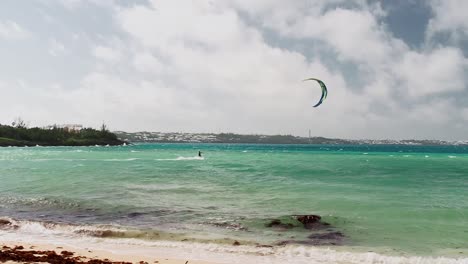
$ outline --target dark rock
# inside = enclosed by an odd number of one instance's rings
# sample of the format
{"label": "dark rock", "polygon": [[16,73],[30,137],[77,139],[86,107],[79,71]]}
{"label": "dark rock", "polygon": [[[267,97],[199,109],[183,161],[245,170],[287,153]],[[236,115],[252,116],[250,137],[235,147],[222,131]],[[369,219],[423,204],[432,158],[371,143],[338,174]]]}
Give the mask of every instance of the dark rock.
{"label": "dark rock", "polygon": [[321,233],[309,235],[308,237],[313,244],[316,245],[339,245],[343,244],[343,239],[344,241],[345,236],[342,232],[336,231],[335,232]]}
{"label": "dark rock", "polygon": [[279,246],[284,246],[284,245],[297,243],[299,241],[288,240],[284,240],[286,241],[281,241],[275,244]]}
{"label": "dark rock", "polygon": [[266,227],[270,227],[284,229],[284,230],[294,228],[295,226],[293,224],[289,223],[282,223],[281,220],[277,219],[275,219],[265,225]]}
{"label": "dark rock", "polygon": [[323,233],[309,235],[308,237],[309,239],[326,240],[340,240],[344,238],[345,237],[343,233],[338,231],[335,232]]}
{"label": "dark rock", "polygon": [[133,213],[129,213],[127,216],[127,217],[132,218],[140,217],[141,216],[145,215],[148,213],[135,212],[131,212]]}
{"label": "dark rock", "polygon": [[233,245],[235,246],[239,246],[241,244],[237,241],[234,241]]}
{"label": "dark rock", "polygon": [[321,222],[321,216],[317,215],[295,215],[295,217],[298,221],[302,223],[305,229],[321,229],[327,227],[325,226],[330,226],[330,224],[325,222]]}
{"label": "dark rock", "polygon": [[0,252],[0,262],[12,261],[20,263],[38,263],[69,264],[79,263],[98,264],[132,264],[129,262],[123,262],[121,261],[113,262],[107,259],[102,260],[98,259],[82,260],[86,258],[83,256],[78,256],[74,257],[74,252],[62,251],[59,256],[55,251],[49,250],[42,251],[30,250],[22,250],[25,249],[21,246],[17,246],[12,248],[4,246]]}
{"label": "dark rock", "polygon": [[342,245],[344,240],[345,236],[343,233],[339,232],[331,232],[327,233],[323,233],[313,234],[308,236],[309,240],[284,240],[277,243],[275,245],[282,246],[290,244],[296,244],[314,246],[338,245]]}
{"label": "dark rock", "polygon": [[264,226],[268,227],[272,227],[274,226],[282,224],[280,223],[282,222],[278,219],[275,219],[273,220],[269,223]]}
{"label": "dark rock", "polygon": [[273,248],[273,246],[271,245],[257,244],[256,247],[259,248]]}
{"label": "dark rock", "polygon": [[65,251],[61,251],[61,255],[66,256],[73,256],[74,254],[74,253],[69,251],[63,250]]}
{"label": "dark rock", "polygon": [[11,225],[12,224],[9,220],[1,219],[0,220],[0,226],[7,225]]}
{"label": "dark rock", "polygon": [[299,222],[301,222],[304,226],[308,224],[318,223],[321,219],[321,216],[317,215],[297,215],[296,218]]}

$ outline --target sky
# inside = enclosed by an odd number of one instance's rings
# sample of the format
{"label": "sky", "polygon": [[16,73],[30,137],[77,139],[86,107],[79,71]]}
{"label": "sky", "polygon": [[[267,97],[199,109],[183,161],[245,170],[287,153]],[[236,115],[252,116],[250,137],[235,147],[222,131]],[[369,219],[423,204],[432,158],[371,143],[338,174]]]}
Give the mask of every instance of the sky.
{"label": "sky", "polygon": [[[0,7],[0,124],[10,124],[19,116],[31,126],[74,123],[97,128],[104,122],[111,130],[179,132],[229,132],[247,134],[288,134],[300,136],[319,136],[354,139],[423,139],[468,140],[468,0],[397,0],[393,1],[359,0],[184,0],[33,0],[29,1],[1,0]],[[321,94],[318,84],[301,80],[314,76],[324,81],[328,88],[328,97],[321,106],[313,108]]]}

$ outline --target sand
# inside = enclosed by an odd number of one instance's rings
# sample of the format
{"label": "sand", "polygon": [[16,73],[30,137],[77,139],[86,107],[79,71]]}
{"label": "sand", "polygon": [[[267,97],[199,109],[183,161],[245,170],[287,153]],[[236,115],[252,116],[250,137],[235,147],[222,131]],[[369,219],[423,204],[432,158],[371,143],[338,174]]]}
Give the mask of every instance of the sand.
{"label": "sand", "polygon": [[[2,241],[0,245],[1,250],[5,252],[13,252],[14,248],[18,248],[14,251],[20,251],[19,256],[22,252],[35,251],[35,252],[42,251],[54,251],[58,255],[63,255],[63,252],[72,252],[74,258],[79,256],[83,257],[80,261],[86,262],[93,259],[110,262],[152,263],[165,264],[218,264],[220,263],[201,261],[203,260],[183,259],[160,257],[156,254],[152,255],[151,252],[145,252],[141,254],[130,249],[126,250],[123,247],[121,251],[117,248],[113,251],[76,246],[49,244],[27,243],[23,242],[19,243],[10,241],[11,242],[6,242]],[[21,259],[18,261],[12,261],[7,259],[7,263],[25,263],[25,261]]]}

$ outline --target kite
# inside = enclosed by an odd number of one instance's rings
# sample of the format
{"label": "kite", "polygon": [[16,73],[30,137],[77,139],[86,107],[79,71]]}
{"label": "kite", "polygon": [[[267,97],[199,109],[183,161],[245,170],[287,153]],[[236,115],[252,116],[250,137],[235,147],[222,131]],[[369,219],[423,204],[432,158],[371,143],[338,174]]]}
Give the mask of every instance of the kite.
{"label": "kite", "polygon": [[320,99],[317,104],[316,104],[312,107],[317,107],[322,104],[323,100],[325,100],[327,96],[327,90],[326,86],[321,80],[314,78],[310,78],[302,80],[305,81],[313,80],[318,82],[322,90],[322,94]]}

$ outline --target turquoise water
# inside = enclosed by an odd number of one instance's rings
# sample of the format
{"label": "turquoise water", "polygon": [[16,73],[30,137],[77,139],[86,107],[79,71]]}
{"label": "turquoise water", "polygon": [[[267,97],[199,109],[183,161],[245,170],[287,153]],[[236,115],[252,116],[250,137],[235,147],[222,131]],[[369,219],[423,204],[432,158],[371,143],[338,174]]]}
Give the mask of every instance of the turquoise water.
{"label": "turquoise water", "polygon": [[[147,240],[167,239],[227,243],[237,240],[243,243],[276,245],[284,241],[301,244],[314,232],[340,232],[344,237],[333,247],[398,254],[432,256],[447,255],[468,256],[468,148],[461,146],[424,147],[420,146],[355,146],[200,144],[139,144],[130,146],[108,147],[62,147],[0,148],[0,218],[28,222],[48,223],[46,227],[52,228],[53,224],[73,226],[76,236],[76,226],[112,227],[124,231],[107,235],[117,237],[131,237]],[[299,214],[319,214],[329,225],[326,230],[306,230],[290,216]],[[294,223],[296,227],[286,230],[264,226],[273,219]],[[203,158],[195,157],[199,150],[203,151]]]}

